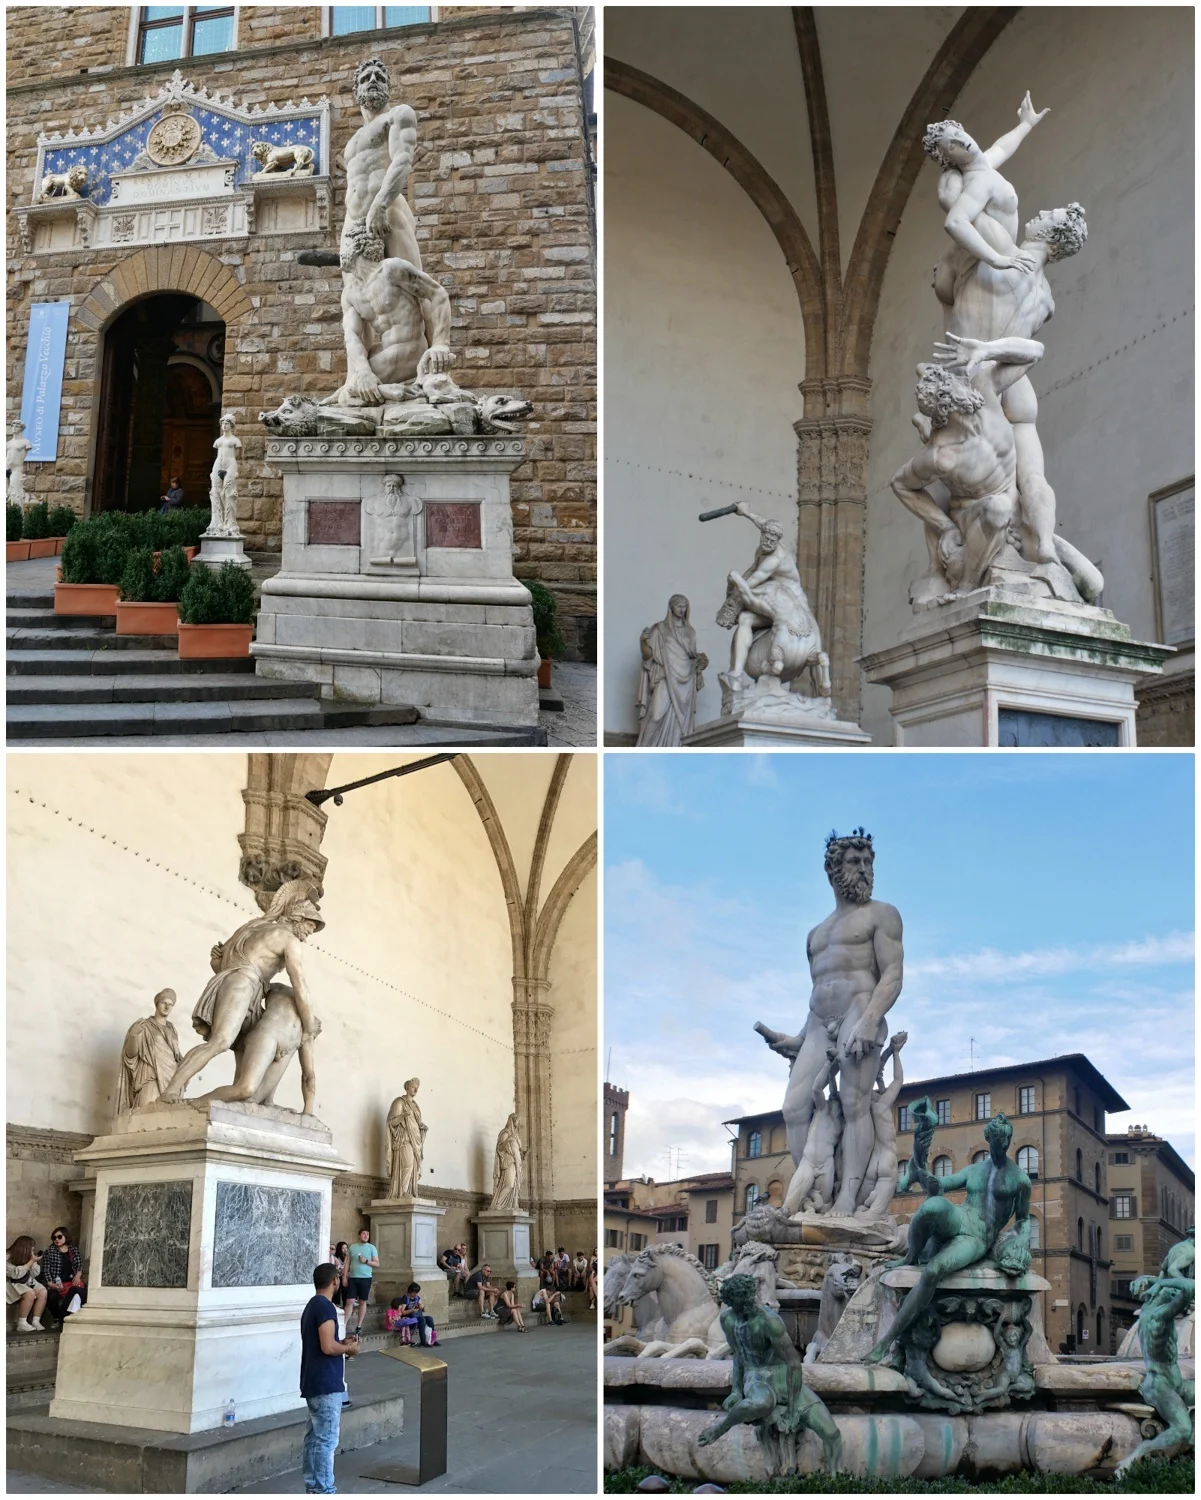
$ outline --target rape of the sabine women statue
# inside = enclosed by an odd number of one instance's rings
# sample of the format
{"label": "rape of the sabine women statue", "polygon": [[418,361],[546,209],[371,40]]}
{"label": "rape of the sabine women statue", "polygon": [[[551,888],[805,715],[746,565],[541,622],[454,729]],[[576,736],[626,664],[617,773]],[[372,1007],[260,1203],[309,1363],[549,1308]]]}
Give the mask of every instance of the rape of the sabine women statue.
{"label": "rape of the sabine women statue", "polygon": [[[878,1108],[872,1085],[882,1081],[887,1014],[901,992],[903,972],[902,922],[895,907],[873,899],[874,851],[871,836],[859,829],[846,836],[830,835],[826,842],[825,870],[835,894],[835,911],[808,934],[807,951],[813,983],[807,1019],[799,1035],[787,1036],[756,1022],[756,1028],[772,1049],[792,1062],[783,1108],[790,1151],[797,1169],[803,1168],[811,1130],[823,1130],[822,1163],[814,1162],[813,1184],[799,1170],[789,1187],[788,1212],[795,1213],[809,1196],[814,1212],[853,1217],[863,1207],[884,1218],[896,1175],[895,1129],[891,1107]],[[819,1123],[817,1099],[837,1069],[841,1129],[836,1131],[837,1115],[826,1100]],[[895,1088],[899,1089],[897,1053],[905,1038],[900,1032],[893,1048]],[[811,1190],[820,1181],[820,1204]]]}
{"label": "rape of the sabine women statue", "polygon": [[492,1210],[519,1212],[522,1181],[522,1168],[526,1152],[521,1143],[519,1119],[515,1112],[510,1114],[497,1139],[494,1158]]}
{"label": "rape of the sabine women statue", "polygon": [[205,1040],[187,1053],[159,1097],[165,1102],[180,1103],[187,1082],[224,1051],[235,1049],[243,1033],[259,1023],[265,1012],[270,981],[283,970],[291,985],[291,1001],[300,1024],[300,1043],[312,1043],[320,1028],[312,1009],[301,961],[301,945],[312,934],[325,928],[309,880],[299,879],[280,885],[265,913],[241,925],[227,941],[214,945],[209,958],[214,973],[193,1010],[193,1027]]}
{"label": "rape of the sabine women statue", "polygon": [[237,538],[241,536],[236,518],[237,498],[238,456],[242,445],[241,440],[234,435],[235,418],[227,413],[220,418],[220,435],[213,443],[216,454],[211,474],[210,496],[211,518],[206,536]]}
{"label": "rape of the sabine women statue", "polygon": [[128,1030],[122,1048],[116,1111],[119,1116],[156,1101],[166,1089],[182,1058],[175,1028],[169,1017],[178,997],[173,989],[165,988],[154,996],[154,1014],[135,1021]]}
{"label": "rape of the sabine women statue", "polygon": [[[1048,111],[1034,111],[1028,92],[1018,111],[1019,124],[984,151],[954,119],[930,124],[922,146],[942,169],[937,193],[951,244],[934,272],[934,290],[946,313],[948,379],[936,382],[927,365],[919,366],[918,412],[913,421],[926,447],[922,455],[893,478],[894,494],[925,522],[930,566],[909,592],[917,608],[993,582],[1072,602],[1094,602],[1103,587],[1102,575],[1087,558],[1055,532],[1055,495],[1045,476],[1043,453],[1036,426],[1038,406],[1028,371],[1043,352],[1032,340],[1055,310],[1045,268],[1080,251],[1088,235],[1083,208],[1077,203],[1038,213],[1020,232],[1017,193],[999,170]],[[982,406],[964,386],[984,398],[989,413],[998,406],[1011,431],[1003,435],[990,415],[976,417]],[[942,506],[925,487],[940,479],[951,496]],[[981,384],[981,362],[994,357],[1003,362]],[[1029,358],[1011,358],[1022,343],[1038,351]]]}
{"label": "rape of the sabine women statue", "polygon": [[804,1366],[779,1313],[756,1302],[756,1282],[750,1275],[730,1275],[721,1286],[720,1326],[733,1357],[730,1394],[723,1403],[724,1415],[704,1429],[697,1438],[698,1446],[709,1446],[738,1424],[755,1424],[770,1477],[798,1473],[798,1438],[805,1429],[813,1431],[821,1442],[825,1469],[834,1474],[841,1468],[842,1439],[833,1418],[819,1396],[804,1384]]}
{"label": "rape of the sabine women statue", "polygon": [[675,594],[670,598],[664,619],[644,629],[640,636],[641,672],[637,703],[640,721],[637,745],[642,746],[675,747],[681,745],[684,736],[694,729],[697,696],[703,685],[703,672],[709,666],[708,656],[698,651],[695,629],[690,625],[690,603],[683,594]]}
{"label": "rape of the sabine women statue", "polygon": [[417,1077],[405,1081],[403,1094],[394,1100],[387,1118],[387,1172],[389,1179],[388,1198],[393,1199],[418,1198],[425,1140],[429,1128],[423,1123],[416,1097],[421,1082]]}
{"label": "rape of the sabine women statue", "polygon": [[25,500],[24,476],[26,456],[34,444],[24,436],[25,423],[18,417],[12,424],[11,435],[6,445],[6,499],[9,504],[23,505]]}
{"label": "rape of the sabine women statue", "polygon": [[[760,538],[752,564],[745,576],[733,569],[728,576],[726,597],[717,614],[717,624],[733,631],[729,674],[718,674],[723,691],[723,715],[734,711],[750,697],[785,696],[791,691],[795,701],[815,713],[833,718],[828,654],[823,651],[819,629],[801,584],[795,556],[784,542],[784,526],[777,520],[761,517],[741,503],[701,515],[702,521],[734,513],[751,521],[759,529]],[[797,681],[808,670],[814,695],[806,700],[797,693]]]}

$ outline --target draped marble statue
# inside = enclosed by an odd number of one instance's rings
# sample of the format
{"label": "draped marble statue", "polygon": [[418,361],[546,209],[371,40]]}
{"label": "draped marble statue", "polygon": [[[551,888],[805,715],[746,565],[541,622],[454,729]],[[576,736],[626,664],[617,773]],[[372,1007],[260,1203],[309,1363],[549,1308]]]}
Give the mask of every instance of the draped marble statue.
{"label": "draped marble statue", "polygon": [[[809,933],[807,947],[813,984],[806,1021],[798,1035],[789,1036],[755,1024],[771,1049],[790,1060],[791,1069],[782,1110],[795,1169],[784,1204],[788,1214],[806,1211],[867,1219],[885,1217],[896,1179],[897,1161],[891,1103],[900,1088],[899,1051],[907,1037],[900,1032],[886,1055],[887,1015],[901,991],[903,970],[902,921],[894,906],[873,899],[874,849],[871,837],[859,828],[848,836],[829,835],[824,868],[835,894],[835,911]],[[882,1069],[887,1055],[894,1060],[894,1083],[885,1089]]]}
{"label": "draped marble statue", "polygon": [[416,1097],[421,1082],[417,1077],[405,1081],[403,1094],[394,1100],[387,1118],[387,1174],[389,1178],[388,1198],[393,1199],[415,1198],[420,1196],[419,1190],[425,1139],[429,1128],[423,1123]]}
{"label": "draped marble statue", "polygon": [[690,625],[690,603],[683,594],[675,594],[670,598],[664,619],[643,630],[640,639],[642,665],[637,703],[640,721],[637,745],[642,746],[675,747],[694,729],[697,696],[703,685],[703,672],[709,666],[708,656],[698,651],[695,629]]}
{"label": "draped marble statue", "polygon": [[310,935],[324,928],[311,882],[304,878],[286,882],[276,891],[266,912],[241,925],[227,941],[215,944],[209,956],[214,973],[193,1010],[193,1027],[205,1040],[185,1055],[160,1097],[169,1102],[179,1102],[190,1079],[222,1052],[233,1049],[243,1031],[254,1025],[263,1014],[269,983],[282,969],[287,975],[301,1028],[301,1041],[312,1042],[319,1027],[312,1010],[301,960],[301,946]]}
{"label": "draped marble statue", "polygon": [[[941,168],[937,196],[951,243],[934,271],[934,291],[946,311],[946,334],[965,350],[977,344],[1030,343],[1055,310],[1046,268],[1080,251],[1088,237],[1084,211],[1079,203],[1041,211],[1021,229],[1017,193],[999,170],[1048,111],[1035,111],[1028,92],[1018,110],[1018,125],[983,150],[957,120],[931,123],[922,143],[926,152]],[[1043,351],[1037,344],[1038,354],[1007,375],[996,402],[1011,430],[996,486],[986,492],[979,489],[988,476],[978,473],[970,499],[988,501],[984,507],[956,505],[955,490],[946,502],[936,499],[925,486],[948,477],[938,469],[930,449],[930,424],[944,426],[923,402],[920,381],[915,425],[927,446],[926,461],[906,466],[893,481],[894,493],[927,525],[928,571],[910,587],[915,609],[988,584],[1008,585],[1026,593],[1073,602],[1094,602],[1104,586],[1100,571],[1056,531],[1056,500],[1047,478],[1037,427],[1038,404],[1028,369]],[[961,461],[955,477],[972,483]],[[967,534],[985,510],[976,538]],[[947,442],[938,451],[950,461]],[[963,373],[966,358],[951,373]]]}
{"label": "draped marble statue", "polygon": [[165,988],[154,996],[154,1014],[135,1021],[129,1028],[123,1043],[116,1109],[118,1115],[125,1114],[158,1100],[167,1087],[182,1059],[176,1030],[169,1017],[178,997],[173,989]]}
{"label": "draped marble statue", "polygon": [[518,1115],[514,1112],[510,1114],[497,1139],[494,1157],[492,1210],[521,1212],[520,1202],[523,1163],[526,1152],[522,1145]]}

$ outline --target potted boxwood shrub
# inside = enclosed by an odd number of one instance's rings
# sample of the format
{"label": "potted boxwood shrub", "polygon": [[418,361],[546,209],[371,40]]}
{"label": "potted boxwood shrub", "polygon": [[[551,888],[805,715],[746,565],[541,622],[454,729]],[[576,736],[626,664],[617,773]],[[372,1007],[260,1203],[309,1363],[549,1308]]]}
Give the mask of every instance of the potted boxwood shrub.
{"label": "potted boxwood shrub", "polygon": [[49,505],[45,500],[27,505],[24,512],[22,536],[30,541],[30,554],[30,559],[54,556],[57,550],[55,540],[51,534],[49,518]]}
{"label": "potted boxwood shrub", "polygon": [[6,561],[11,562],[27,560],[31,551],[29,541],[22,540],[23,524],[23,513],[21,507],[14,503],[6,503]]}
{"label": "potted boxwood shrub", "polygon": [[200,551],[200,537],[207,530],[211,520],[211,511],[209,507],[186,506],[179,509],[155,515],[159,537],[158,546],[163,547],[178,545],[184,548],[190,563]]}
{"label": "potted boxwood shrub", "polygon": [[557,602],[552,591],[539,581],[529,581],[524,584],[530,594],[539,660],[538,683],[539,688],[549,688],[551,684],[552,658],[563,653],[567,647],[557,622]]}
{"label": "potted boxwood shrub", "polygon": [[115,616],[119,584],[131,543],[126,516],[119,514],[103,514],[73,526],[64,544],[61,568],[62,580],[55,585],[55,613],[60,615]]}
{"label": "potted boxwood shrub", "polygon": [[128,553],[119,586],[120,594],[116,609],[117,635],[177,635],[179,623],[177,605],[188,578],[189,565],[182,547],[172,547],[157,555],[150,548],[135,548]]}
{"label": "potted boxwood shrub", "polygon": [[57,554],[61,554],[65,538],[75,523],[77,518],[71,507],[60,505],[49,510],[49,535],[55,542],[55,550]]}
{"label": "potted boxwood shrub", "polygon": [[191,568],[179,602],[178,654],[181,659],[209,659],[248,656],[254,628],[255,601],[254,586],[248,571],[228,562],[215,572],[202,563]]}

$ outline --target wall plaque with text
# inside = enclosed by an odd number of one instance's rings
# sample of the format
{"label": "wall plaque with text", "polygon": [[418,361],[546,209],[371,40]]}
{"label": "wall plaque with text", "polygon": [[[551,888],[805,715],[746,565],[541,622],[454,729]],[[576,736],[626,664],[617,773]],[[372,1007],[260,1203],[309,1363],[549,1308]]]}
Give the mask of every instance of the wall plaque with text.
{"label": "wall plaque with text", "polygon": [[308,527],[307,544],[311,546],[321,545],[360,546],[360,500],[324,500],[308,502]]}
{"label": "wall plaque with text", "polygon": [[1191,478],[1150,495],[1157,618],[1160,641],[1178,649],[1192,646],[1195,640],[1195,531],[1194,514],[1195,484]]}
{"label": "wall plaque with text", "polygon": [[479,502],[426,502],[426,546],[447,548],[478,549],[482,548],[481,531],[481,506]]}

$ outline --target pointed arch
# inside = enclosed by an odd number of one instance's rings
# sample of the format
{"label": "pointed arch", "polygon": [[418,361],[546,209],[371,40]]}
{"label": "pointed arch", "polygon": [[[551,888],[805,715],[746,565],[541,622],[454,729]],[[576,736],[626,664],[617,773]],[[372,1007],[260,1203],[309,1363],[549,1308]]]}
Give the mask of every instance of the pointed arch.
{"label": "pointed arch", "polygon": [[509,843],[498,813],[474,763],[469,755],[458,755],[451,763],[472,800],[486,832],[500,873],[509,918],[515,980],[526,976],[526,925],[519,880]]}
{"label": "pointed arch", "polygon": [[571,900],[587,875],[596,864],[598,836],[595,830],[573,855],[560,873],[539,915],[531,946],[529,975],[533,979],[545,981],[548,977],[550,958],[561,922]]}

